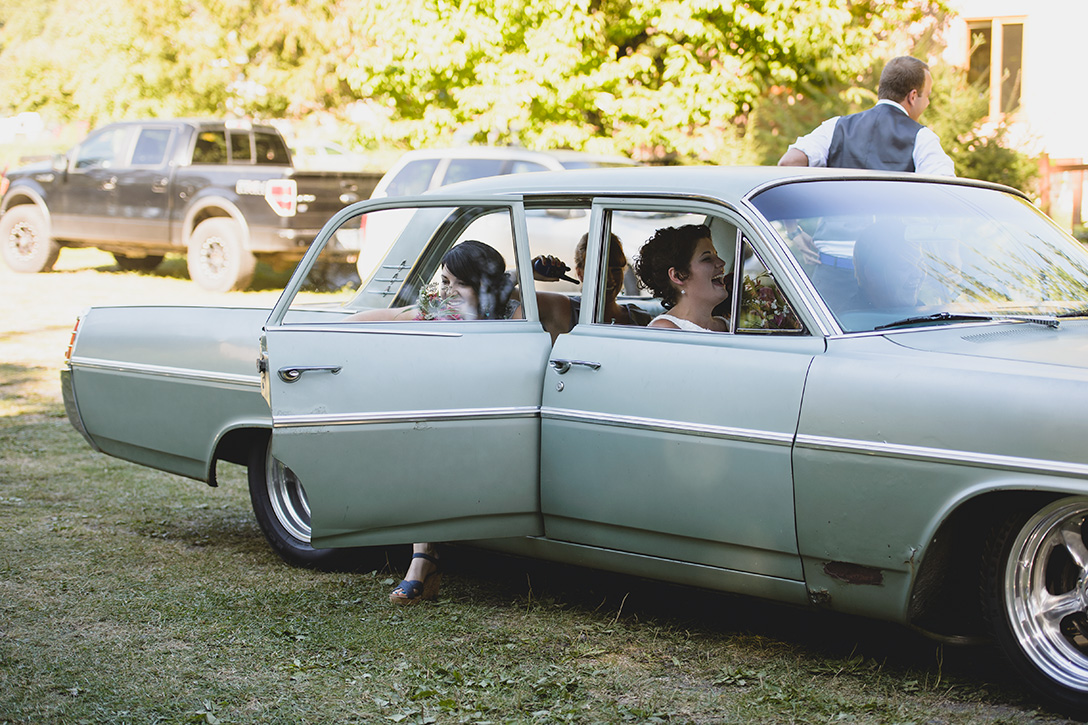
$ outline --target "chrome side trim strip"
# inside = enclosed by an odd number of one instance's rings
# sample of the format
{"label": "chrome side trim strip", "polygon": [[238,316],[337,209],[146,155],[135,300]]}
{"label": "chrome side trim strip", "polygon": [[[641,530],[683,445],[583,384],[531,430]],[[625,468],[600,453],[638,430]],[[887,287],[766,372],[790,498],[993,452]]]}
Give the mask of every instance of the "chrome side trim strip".
{"label": "chrome side trim strip", "polygon": [[291,415],[273,416],[273,428],[279,429],[286,428],[409,423],[492,420],[501,419],[534,418],[539,416],[539,409],[535,406],[520,406],[522,407],[466,409],[421,410],[398,412],[389,412]]}
{"label": "chrome side trim strip", "polygon": [[1056,474],[1088,479],[1088,465],[1059,461],[927,447],[809,435],[797,435],[797,447],[828,452],[852,453],[906,459],[917,461],[966,465],[1010,471],[1051,475]]}
{"label": "chrome side trim strip", "polygon": [[394,335],[420,337],[463,337],[463,332],[445,332],[429,330],[395,328],[391,329],[383,329],[381,325],[389,325],[404,324],[393,321],[370,321],[365,323],[339,322],[334,323],[318,322],[288,323],[267,327],[266,332],[311,332],[360,334],[373,335]]}
{"label": "chrome side trim strip", "polygon": [[789,446],[793,443],[793,432],[781,433],[707,424],[700,424],[642,417],[617,415],[549,407],[543,407],[540,412],[543,419],[569,421],[670,433],[688,434],[721,439]]}
{"label": "chrome side trim strip", "polygon": [[112,372],[159,376],[201,382],[260,388],[260,375],[246,375],[223,373],[216,373],[186,368],[134,363],[82,357],[73,357],[70,362],[72,368],[103,370]]}

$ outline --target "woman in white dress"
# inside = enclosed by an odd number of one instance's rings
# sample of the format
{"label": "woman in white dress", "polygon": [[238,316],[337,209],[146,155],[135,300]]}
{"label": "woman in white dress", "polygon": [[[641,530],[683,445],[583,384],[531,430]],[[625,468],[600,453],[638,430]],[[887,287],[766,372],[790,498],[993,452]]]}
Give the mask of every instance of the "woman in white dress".
{"label": "woman in white dress", "polygon": [[728,318],[713,315],[714,308],[727,299],[730,293],[725,261],[719,257],[712,242],[710,228],[704,224],[661,228],[642,246],[635,270],[642,284],[660,298],[666,312],[650,322],[649,327],[703,331],[727,332],[729,328]]}

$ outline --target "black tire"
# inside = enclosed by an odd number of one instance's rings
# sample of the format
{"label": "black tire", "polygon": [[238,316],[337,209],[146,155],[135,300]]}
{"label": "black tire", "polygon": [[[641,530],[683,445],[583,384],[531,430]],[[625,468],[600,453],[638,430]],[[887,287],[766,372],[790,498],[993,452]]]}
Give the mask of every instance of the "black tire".
{"label": "black tire", "polygon": [[36,273],[50,271],[59,257],[60,246],[50,238],[49,231],[42,212],[34,205],[26,204],[12,207],[0,217],[0,251],[6,264],[13,270],[20,273]]}
{"label": "black tire", "polygon": [[113,255],[117,265],[122,271],[151,272],[161,264],[164,259],[164,255],[149,255],[141,257],[128,256],[114,252]]}
{"label": "black tire", "polygon": [[982,602],[987,623],[994,638],[1016,671],[1052,706],[1079,719],[1088,717],[1088,524],[1088,497],[1067,497],[1054,502],[1037,511],[1014,515],[995,529],[989,539],[982,569]]}
{"label": "black tire", "polygon": [[245,248],[242,239],[242,231],[238,223],[231,218],[217,217],[202,221],[192,232],[187,252],[187,265],[191,279],[204,289],[217,292],[246,289],[252,280],[256,265],[256,257]]}
{"label": "black tire", "polygon": [[314,549],[310,542],[310,513],[305,491],[295,474],[271,454],[271,437],[266,444],[253,447],[248,464],[248,476],[251,504],[258,524],[270,546],[282,559],[293,566],[326,570],[356,569],[370,565],[374,550],[361,548],[345,549]]}

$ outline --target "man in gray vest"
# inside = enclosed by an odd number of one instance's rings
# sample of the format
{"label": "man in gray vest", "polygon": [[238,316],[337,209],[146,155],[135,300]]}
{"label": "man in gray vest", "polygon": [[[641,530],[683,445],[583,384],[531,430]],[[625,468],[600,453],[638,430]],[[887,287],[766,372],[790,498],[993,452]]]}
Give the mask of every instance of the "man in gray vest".
{"label": "man in gray vest", "polygon": [[[828,119],[808,135],[800,137],[777,162],[782,166],[816,166],[893,171],[955,176],[953,161],[944,151],[936,134],[917,121],[929,104],[933,81],[927,63],[909,56],[901,56],[890,60],[882,71],[878,92],[879,102],[872,108],[859,113]],[[833,305],[842,303],[855,293],[857,286],[853,261],[853,247],[860,230],[833,220],[823,219],[810,237],[794,223],[790,236],[809,266],[810,277],[826,301]]]}
{"label": "man in gray vest", "polygon": [[955,176],[953,161],[941,147],[939,137],[917,121],[929,104],[933,81],[928,65],[921,60],[908,56],[900,56],[889,61],[881,75],[876,106],[860,113],[828,119],[810,134],[800,137],[786,152],[777,164],[784,166],[816,166],[914,172],[936,175]]}

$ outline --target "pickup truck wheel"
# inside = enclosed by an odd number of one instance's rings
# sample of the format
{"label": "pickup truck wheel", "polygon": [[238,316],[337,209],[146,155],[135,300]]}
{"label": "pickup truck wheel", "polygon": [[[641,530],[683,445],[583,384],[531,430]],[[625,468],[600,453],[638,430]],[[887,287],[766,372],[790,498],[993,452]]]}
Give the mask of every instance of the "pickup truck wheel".
{"label": "pickup truck wheel", "polygon": [[983,604],[987,622],[995,639],[1013,666],[1031,686],[1055,706],[1079,719],[1088,715],[1088,497],[1069,497],[1058,500],[1034,513],[1029,512],[1011,517],[996,529],[991,537],[983,565]]}
{"label": "pickup truck wheel", "polygon": [[241,230],[237,222],[228,218],[212,218],[201,222],[192,233],[187,252],[187,264],[191,279],[203,288],[219,292],[245,289],[251,282],[256,266],[255,256],[243,246]]}
{"label": "pickup truck wheel", "polygon": [[118,267],[123,271],[149,272],[155,269],[161,264],[164,259],[164,255],[149,255],[142,257],[134,257],[121,254],[115,252],[113,255]]}
{"label": "pickup truck wheel", "polygon": [[48,271],[52,269],[59,256],[60,246],[49,237],[44,217],[37,207],[28,204],[11,207],[0,219],[0,242],[5,263],[13,270],[20,273],[35,273]]}
{"label": "pickup truck wheel", "polygon": [[294,566],[327,570],[343,568],[351,558],[352,553],[359,554],[359,549],[315,549],[311,544],[310,508],[304,488],[294,473],[271,454],[271,437],[265,446],[254,446],[247,469],[251,502],[259,527],[275,552],[285,561]]}

